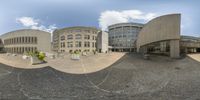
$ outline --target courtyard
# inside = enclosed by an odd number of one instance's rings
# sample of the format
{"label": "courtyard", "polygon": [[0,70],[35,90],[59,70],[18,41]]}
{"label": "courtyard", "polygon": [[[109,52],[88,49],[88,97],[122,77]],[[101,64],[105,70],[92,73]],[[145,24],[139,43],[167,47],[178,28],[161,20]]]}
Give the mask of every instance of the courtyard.
{"label": "courtyard", "polygon": [[[144,60],[142,56],[138,54],[134,53],[129,53],[123,54],[116,54],[118,59],[112,62],[112,64],[104,68],[104,67],[99,70],[95,72],[88,71],[88,73],[83,73],[79,70],[77,71],[81,73],[72,73],[58,70],[54,67],[48,66],[48,63],[42,67],[36,66],[39,68],[25,68],[13,67],[0,63],[0,99],[5,100],[166,100],[164,99],[173,100],[196,100],[200,99],[200,86],[199,88],[200,80],[200,62],[192,58],[190,58],[200,54],[196,54],[192,56],[187,56],[183,58],[179,59],[172,59],[168,57],[153,55],[150,56],[150,60]],[[81,63],[82,61],[81,67],[83,71],[87,71],[86,66],[90,66],[85,64],[87,60],[80,60],[75,63]],[[84,58],[89,60],[87,62],[95,62],[94,56]],[[98,59],[103,63],[107,63],[103,59],[107,55],[103,55],[102,59]],[[73,64],[68,64],[64,66],[69,68]],[[92,68],[96,66],[91,65]],[[113,54],[108,54],[111,56]]]}

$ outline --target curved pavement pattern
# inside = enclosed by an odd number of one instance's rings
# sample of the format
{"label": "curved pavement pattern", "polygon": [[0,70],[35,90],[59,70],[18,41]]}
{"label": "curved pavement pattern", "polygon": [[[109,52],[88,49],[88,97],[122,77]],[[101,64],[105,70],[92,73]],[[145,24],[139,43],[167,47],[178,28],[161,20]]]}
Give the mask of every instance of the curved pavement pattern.
{"label": "curved pavement pattern", "polygon": [[[167,57],[154,56],[149,60],[144,60],[140,55],[136,54],[126,54],[119,60],[109,67],[103,70],[94,73],[86,74],[71,74],[58,71],[50,67],[46,67],[35,69],[20,69],[0,64],[0,99],[7,100],[167,100],[198,100],[200,97],[200,86],[199,88],[200,80],[200,63],[188,57],[180,59],[171,59]],[[84,68],[84,63],[81,67]]]}
{"label": "curved pavement pattern", "polygon": [[[44,67],[49,66],[56,69],[57,70],[68,73],[75,74],[81,74],[90,73],[94,72],[99,71],[108,67],[121,58],[126,53],[111,53],[103,54],[105,53],[101,53],[99,54],[87,56],[81,56],[81,61],[73,60],[72,61],[69,54],[63,55],[61,57],[57,57],[56,59],[45,58],[45,60],[48,62],[46,63],[35,65],[31,65],[30,63],[30,59],[25,59],[27,60],[22,59],[22,55],[12,56],[8,56],[5,54],[0,54],[0,64],[1,62],[4,64],[18,68],[29,69],[40,68]],[[84,71],[82,67],[83,63],[84,65],[85,70]]]}

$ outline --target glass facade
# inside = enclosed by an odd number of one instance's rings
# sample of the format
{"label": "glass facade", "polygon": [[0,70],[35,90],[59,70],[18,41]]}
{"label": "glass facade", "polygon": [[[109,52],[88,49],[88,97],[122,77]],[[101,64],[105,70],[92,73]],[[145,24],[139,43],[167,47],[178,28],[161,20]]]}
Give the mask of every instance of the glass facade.
{"label": "glass facade", "polygon": [[134,51],[132,50],[136,48],[135,42],[136,44],[137,34],[139,33],[143,26],[143,24],[133,23],[120,23],[122,24],[117,24],[109,26],[108,30],[109,36],[109,45],[113,47],[116,51]]}

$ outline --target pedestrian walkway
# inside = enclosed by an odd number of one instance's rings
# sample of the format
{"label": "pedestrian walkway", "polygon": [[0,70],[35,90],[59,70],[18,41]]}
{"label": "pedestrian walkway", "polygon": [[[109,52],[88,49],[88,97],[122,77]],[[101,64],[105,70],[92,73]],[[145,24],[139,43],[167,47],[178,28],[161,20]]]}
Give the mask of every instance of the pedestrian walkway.
{"label": "pedestrian walkway", "polygon": [[200,62],[200,54],[188,54],[189,57],[199,62]]}
{"label": "pedestrian walkway", "polygon": [[8,56],[5,54],[0,54],[0,62],[4,64],[18,68],[29,69],[40,68],[44,67],[49,66],[55,69],[63,72],[75,74],[79,74],[90,73],[102,70],[102,69],[106,68],[114,63],[122,57],[126,53],[113,53],[103,54],[104,53],[100,54],[87,56],[81,56],[80,60],[71,60],[71,59],[70,55],[64,55],[66,56],[55,58],[57,59],[46,58],[47,63],[35,65],[31,65],[30,63],[30,59],[25,59],[27,60],[22,59],[22,55],[12,56],[13,55]]}

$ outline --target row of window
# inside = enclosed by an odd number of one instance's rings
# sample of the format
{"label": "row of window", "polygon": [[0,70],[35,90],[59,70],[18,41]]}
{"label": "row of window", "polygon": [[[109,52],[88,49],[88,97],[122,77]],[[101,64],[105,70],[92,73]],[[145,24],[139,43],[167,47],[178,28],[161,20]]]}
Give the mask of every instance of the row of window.
{"label": "row of window", "polygon": [[86,30],[70,30],[66,32],[69,33],[76,33],[81,32],[90,33],[97,34],[97,32],[96,31]]}
{"label": "row of window", "polygon": [[138,36],[134,35],[120,35],[118,36],[109,36],[109,39],[120,38],[124,38],[128,37],[131,38],[132,37],[133,38]]}
{"label": "row of window", "polygon": [[37,47],[8,47],[4,49],[8,52],[14,53],[18,53],[31,52],[37,51]]}
{"label": "row of window", "polygon": [[133,42],[132,44],[112,44],[113,47],[133,47],[134,46]]}
{"label": "row of window", "polygon": [[[92,40],[96,40],[97,37],[96,36],[84,35],[84,39],[89,40],[90,40],[90,38],[91,36],[92,38],[91,37]],[[82,39],[82,35],[80,34],[76,34],[75,37],[75,39]],[[73,35],[71,34],[69,35],[67,35],[67,40],[69,40],[73,39]],[[60,40],[61,38],[61,41],[65,40],[65,36],[61,36]]]}
{"label": "row of window", "polygon": [[[82,42],[80,41],[76,41],[74,46],[72,40],[71,42],[67,42],[67,46],[68,48],[72,48],[73,46],[76,47],[82,47]],[[96,43],[95,42],[91,42],[85,41],[84,43],[84,47],[94,47],[92,48],[96,47]],[[60,43],[61,48],[65,48],[65,42],[61,42],[61,45]],[[91,44],[91,45],[90,46],[90,44]]]}
{"label": "row of window", "polygon": [[30,44],[37,44],[37,37],[14,37],[16,38],[5,39],[4,42],[5,45],[14,44],[27,44],[25,43]]}
{"label": "row of window", "polygon": [[[80,50],[76,50],[72,51],[74,50],[69,50],[70,53],[75,51],[84,52],[90,52],[90,50],[88,49],[82,50],[78,49]],[[65,50],[61,50],[61,52],[65,52]],[[93,49],[92,51],[94,51]]]}

